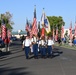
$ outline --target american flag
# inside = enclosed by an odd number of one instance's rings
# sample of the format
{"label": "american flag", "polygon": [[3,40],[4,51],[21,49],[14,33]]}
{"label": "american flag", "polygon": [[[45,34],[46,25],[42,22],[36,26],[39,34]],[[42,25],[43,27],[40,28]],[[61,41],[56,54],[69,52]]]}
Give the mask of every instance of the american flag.
{"label": "american flag", "polygon": [[26,20],[26,25],[25,30],[28,32],[30,29],[29,23],[27,18]]}
{"label": "american flag", "polygon": [[64,38],[64,26],[62,24],[61,31],[61,38]]}
{"label": "american flag", "polygon": [[2,34],[1,36],[3,40],[5,39],[7,31],[6,33],[6,27],[4,23],[3,22],[1,27],[2,31],[1,35]]}
{"label": "american flag", "polygon": [[9,30],[7,30],[7,34],[8,38],[11,38],[11,31]]}
{"label": "american flag", "polygon": [[75,27],[74,36],[76,36],[76,21],[75,23]]}
{"label": "american flag", "polygon": [[37,26],[36,15],[36,7],[34,10],[34,17],[32,27],[32,34],[37,35],[38,31]]}
{"label": "american flag", "polygon": [[28,25],[30,25],[29,28],[30,26],[29,32],[30,38],[32,38],[32,34],[33,36],[32,31],[32,22]]}
{"label": "american flag", "polygon": [[70,24],[69,32],[70,30],[70,34],[69,37],[71,41],[73,37],[72,34],[72,21]]}
{"label": "american flag", "polygon": [[58,39],[58,27],[56,27],[56,30],[55,41],[59,40]]}
{"label": "american flag", "polygon": [[53,26],[53,39],[55,39],[55,31]]}

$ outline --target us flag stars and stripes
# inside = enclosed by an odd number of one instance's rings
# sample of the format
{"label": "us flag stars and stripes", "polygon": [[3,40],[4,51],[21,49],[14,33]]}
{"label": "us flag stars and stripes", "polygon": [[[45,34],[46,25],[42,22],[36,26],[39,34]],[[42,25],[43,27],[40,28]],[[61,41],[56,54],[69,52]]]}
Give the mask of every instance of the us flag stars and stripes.
{"label": "us flag stars and stripes", "polygon": [[2,40],[4,40],[6,36],[6,27],[4,23],[2,23],[1,30],[2,28],[2,34],[1,32],[2,36],[1,34]]}
{"label": "us flag stars and stripes", "polygon": [[37,35],[38,31],[37,26],[36,15],[36,6],[34,10],[34,15],[32,28],[32,34]]}
{"label": "us flag stars and stripes", "polygon": [[72,34],[72,21],[70,24],[70,29],[69,27],[70,33],[70,35],[69,36],[71,41],[73,37]]}

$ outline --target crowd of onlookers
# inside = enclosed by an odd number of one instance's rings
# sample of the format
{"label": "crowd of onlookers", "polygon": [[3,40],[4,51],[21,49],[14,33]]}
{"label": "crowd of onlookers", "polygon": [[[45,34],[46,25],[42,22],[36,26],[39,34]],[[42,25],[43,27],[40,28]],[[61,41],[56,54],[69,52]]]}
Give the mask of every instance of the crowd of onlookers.
{"label": "crowd of onlookers", "polygon": [[61,39],[59,36],[57,41],[60,45],[63,44],[67,44],[71,46],[75,46],[76,44],[76,36],[72,36],[74,37],[71,39],[69,37],[65,37]]}

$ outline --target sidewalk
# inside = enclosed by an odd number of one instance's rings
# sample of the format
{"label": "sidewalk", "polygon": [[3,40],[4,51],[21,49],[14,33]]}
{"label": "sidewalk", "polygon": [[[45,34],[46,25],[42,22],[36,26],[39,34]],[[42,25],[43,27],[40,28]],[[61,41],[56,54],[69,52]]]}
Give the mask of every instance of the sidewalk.
{"label": "sidewalk", "polygon": [[66,48],[76,50],[76,45],[70,46],[69,44],[65,43],[60,45],[57,43],[55,43],[55,46],[63,47]]}

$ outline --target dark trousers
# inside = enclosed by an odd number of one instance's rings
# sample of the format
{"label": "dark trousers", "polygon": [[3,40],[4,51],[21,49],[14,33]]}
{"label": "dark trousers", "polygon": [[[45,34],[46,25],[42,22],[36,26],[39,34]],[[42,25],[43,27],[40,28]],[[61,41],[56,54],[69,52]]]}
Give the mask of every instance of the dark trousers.
{"label": "dark trousers", "polygon": [[30,47],[28,46],[27,48],[25,45],[24,51],[25,50],[26,59],[28,58],[29,50],[30,52]]}
{"label": "dark trousers", "polygon": [[52,54],[52,46],[48,46],[47,49],[48,56],[51,56]]}
{"label": "dark trousers", "polygon": [[38,44],[34,44],[33,47],[33,49],[34,57],[38,57]]}
{"label": "dark trousers", "polygon": [[42,57],[46,55],[46,50],[44,46],[43,47],[42,46],[40,50],[41,54]]}

